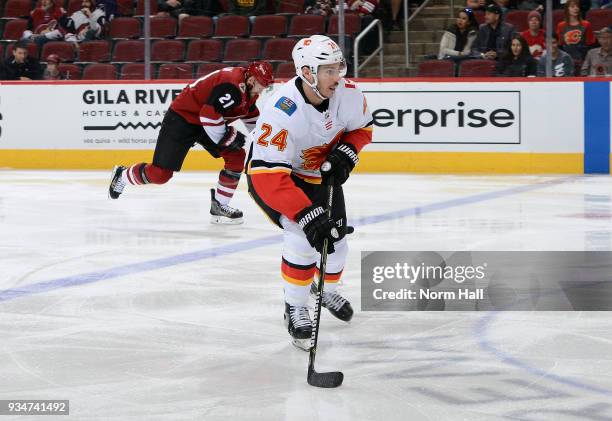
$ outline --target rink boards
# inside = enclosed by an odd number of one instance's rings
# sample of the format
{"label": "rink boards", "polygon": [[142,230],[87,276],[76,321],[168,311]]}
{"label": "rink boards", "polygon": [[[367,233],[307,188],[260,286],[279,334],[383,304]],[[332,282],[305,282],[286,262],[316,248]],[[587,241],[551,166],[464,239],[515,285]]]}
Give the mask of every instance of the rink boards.
{"label": "rink boards", "polygon": [[[567,79],[563,81],[535,79],[481,79],[459,82],[455,79],[390,79],[383,82],[363,79],[359,83],[374,118],[374,142],[362,153],[358,170],[366,172],[467,173],[610,173],[611,126],[610,79]],[[0,167],[38,169],[105,169],[119,163],[150,161],[163,114],[185,83],[157,81],[145,82],[112,81],[95,83],[75,82],[4,82],[0,84]],[[189,153],[183,169],[208,170],[220,168],[221,163],[197,146]],[[268,92],[260,100],[261,107],[272,92]]]}

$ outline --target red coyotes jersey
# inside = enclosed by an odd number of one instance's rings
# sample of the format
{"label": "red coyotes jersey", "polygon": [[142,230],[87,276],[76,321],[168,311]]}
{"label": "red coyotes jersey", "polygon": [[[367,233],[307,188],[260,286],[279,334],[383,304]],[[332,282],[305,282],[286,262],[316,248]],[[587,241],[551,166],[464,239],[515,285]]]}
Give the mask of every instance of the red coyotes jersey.
{"label": "red coyotes jersey", "polygon": [[186,86],[180,94],[172,103],[170,108],[179,114],[189,123],[201,125],[209,137],[216,143],[220,142],[226,131],[226,125],[238,119],[242,119],[249,131],[253,129],[259,115],[259,111],[255,105],[258,95],[249,98],[246,90],[245,75],[246,69],[241,67],[228,67],[214,72],[198,79]]}
{"label": "red coyotes jersey", "polygon": [[31,19],[31,23],[33,32],[37,33],[41,33],[45,29],[53,30],[56,26],[58,21],[65,13],[64,9],[60,7],[53,7],[48,11],[44,10],[42,7],[38,7],[30,13]]}

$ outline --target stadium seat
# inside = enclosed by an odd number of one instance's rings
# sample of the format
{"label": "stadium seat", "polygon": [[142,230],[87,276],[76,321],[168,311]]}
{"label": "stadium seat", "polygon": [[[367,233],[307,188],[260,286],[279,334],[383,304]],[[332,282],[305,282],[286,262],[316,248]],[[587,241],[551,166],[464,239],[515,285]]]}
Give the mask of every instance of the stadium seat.
{"label": "stadium seat", "polygon": [[159,62],[184,61],[185,49],[184,42],[181,40],[158,40],[153,42],[151,50],[151,60],[154,61]]}
{"label": "stadium seat", "polygon": [[529,10],[511,10],[507,12],[504,21],[511,24],[512,24],[517,32],[522,32],[528,29],[528,16],[530,12]]}
{"label": "stadium seat", "polygon": [[325,17],[321,15],[297,15],[292,18],[288,36],[295,37],[303,37],[318,34],[325,34]]}
{"label": "stadium seat", "polygon": [[609,9],[593,9],[588,11],[586,15],[586,19],[590,22],[594,31],[599,31],[604,27],[612,24],[612,9],[608,8]]}
{"label": "stadium seat", "polygon": [[77,65],[73,64],[63,63],[59,65],[59,70],[66,75],[66,79],[69,80],[80,80],[81,78],[81,67]]}
{"label": "stadium seat", "polygon": [[276,70],[275,75],[276,78],[285,79],[290,79],[296,76],[296,70],[295,66],[293,62],[285,62],[279,64]]}
{"label": "stadium seat", "polygon": [[46,61],[46,57],[51,54],[56,54],[65,62],[71,62],[75,60],[75,55],[74,44],[69,42],[61,41],[51,41],[44,44],[42,49],[41,58],[42,61]]}
{"label": "stadium seat", "polygon": [[3,60],[4,59],[5,45],[1,43],[0,44],[0,60]]}
{"label": "stadium seat", "polygon": [[286,34],[287,30],[287,21],[285,16],[281,15],[261,15],[263,16],[256,16],[251,33],[250,37],[278,37]]}
{"label": "stadium seat", "polygon": [[305,8],[304,4],[304,0],[280,0],[278,8],[278,14],[300,14],[304,12]]}
{"label": "stadium seat", "polygon": [[196,73],[196,78],[199,78],[222,68],[227,67],[225,64],[219,63],[203,63],[199,65],[198,66]]}
{"label": "stadium seat", "polygon": [[297,42],[297,39],[285,38],[274,38],[266,41],[262,58],[263,60],[272,61],[290,61],[292,58],[292,52],[293,48]]}
{"label": "stadium seat", "polygon": [[93,63],[95,64],[90,64],[85,67],[82,76],[82,80],[114,80],[117,78],[117,74],[116,67],[111,64],[101,64]]}
{"label": "stadium seat", "polygon": [[495,76],[496,62],[493,60],[482,60],[479,59],[475,60],[465,60],[461,63],[459,73],[459,77],[490,77]]}
{"label": "stadium seat", "polygon": [[[135,16],[140,16],[140,17],[144,16],[144,0],[137,0],[136,10],[135,12]],[[150,11],[151,15],[155,15],[158,11],[157,8],[158,8],[156,0],[149,0],[150,2]]]}
{"label": "stadium seat", "polygon": [[150,19],[150,36],[153,38],[170,38],[176,36],[177,26],[177,19],[170,17],[154,17]]}
{"label": "stadium seat", "polygon": [[[31,57],[39,59],[39,53],[38,46],[34,43],[28,43],[27,48],[28,46],[28,55]],[[5,53],[5,57],[7,58],[12,56],[13,54],[13,47],[15,43],[11,42],[6,45]]]}
{"label": "stadium seat", "polygon": [[158,79],[172,79],[191,80],[193,77],[193,65],[186,63],[175,64],[177,63],[165,63],[160,66],[159,70]]}
{"label": "stadium seat", "polygon": [[144,61],[144,42],[139,40],[120,40],[115,44],[113,56],[112,57],[112,61],[117,62],[129,62]]}
{"label": "stadium seat", "polygon": [[[121,71],[120,80],[134,80],[145,79],[145,63],[127,63],[122,66]],[[150,64],[150,74],[151,78],[154,78],[154,66]]]}
{"label": "stadium seat", "polygon": [[103,40],[92,40],[94,41],[89,41],[79,44],[79,49],[78,60],[81,62],[106,62],[110,61],[111,57],[111,48],[110,42]]}
{"label": "stadium seat", "polygon": [[179,27],[178,37],[183,38],[203,38],[212,36],[213,30],[213,23],[212,18],[205,16],[188,16],[181,20]]}
{"label": "stadium seat", "polygon": [[[360,32],[361,26],[361,19],[358,14],[350,13],[346,13],[345,16],[345,35],[353,35],[356,33]],[[327,32],[328,34],[337,35],[338,33],[338,15],[332,15],[330,18]]]}
{"label": "stadium seat", "polygon": [[204,39],[202,40],[192,40],[189,44],[187,51],[187,61],[221,61],[223,42],[216,39]]}
{"label": "stadium seat", "polygon": [[131,17],[119,17],[114,19],[110,23],[110,37],[113,39],[128,39],[139,38],[141,35],[141,27],[140,22],[138,19]]}
{"label": "stadium seat", "polygon": [[232,39],[226,43],[224,58],[224,62],[235,62],[256,60],[260,58],[261,46],[260,41],[256,39]]}
{"label": "stadium seat", "polygon": [[448,60],[430,60],[418,63],[417,76],[420,77],[454,77],[455,73],[455,62]]}
{"label": "stadium seat", "polygon": [[249,20],[247,16],[226,15],[218,18],[216,25],[216,28],[214,36],[218,38],[233,38],[247,36],[249,35]]}
{"label": "stadium seat", "polygon": [[82,5],[82,0],[70,0],[68,1],[68,5],[67,12],[68,16],[72,15],[75,12],[81,9]]}
{"label": "stadium seat", "polygon": [[[565,10],[562,9],[558,10],[553,10],[553,16],[552,14],[553,22],[553,30],[556,31],[558,25],[563,19],[564,21],[564,11]],[[545,18],[543,18],[543,22],[545,22]]]}
{"label": "stadium seat", "polygon": [[16,19],[7,21],[4,27],[2,41],[16,41],[20,39],[23,33],[27,28],[28,21],[25,19]]}
{"label": "stadium seat", "polygon": [[134,5],[133,0],[117,0],[117,15],[120,16],[133,16],[134,12]]}
{"label": "stadium seat", "polygon": [[32,9],[32,2],[29,0],[8,0],[5,4],[3,18],[28,18]]}

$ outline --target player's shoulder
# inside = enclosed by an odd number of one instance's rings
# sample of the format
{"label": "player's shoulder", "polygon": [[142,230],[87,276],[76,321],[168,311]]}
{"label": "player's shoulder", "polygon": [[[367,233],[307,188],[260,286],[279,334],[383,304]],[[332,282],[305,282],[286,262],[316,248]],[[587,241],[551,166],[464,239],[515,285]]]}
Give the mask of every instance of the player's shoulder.
{"label": "player's shoulder", "polygon": [[271,114],[282,120],[293,120],[298,118],[299,113],[304,104],[303,98],[295,85],[295,79],[292,79],[281,86],[277,92],[271,97],[266,107]]}
{"label": "player's shoulder", "polygon": [[336,89],[336,94],[339,94],[342,100],[354,100],[355,98],[359,98],[363,97],[363,93],[356,83],[348,79],[341,79],[337,88]]}
{"label": "player's shoulder", "polygon": [[244,75],[246,70],[241,67],[226,67],[218,70],[217,81],[219,83],[231,83],[237,86],[244,83]]}

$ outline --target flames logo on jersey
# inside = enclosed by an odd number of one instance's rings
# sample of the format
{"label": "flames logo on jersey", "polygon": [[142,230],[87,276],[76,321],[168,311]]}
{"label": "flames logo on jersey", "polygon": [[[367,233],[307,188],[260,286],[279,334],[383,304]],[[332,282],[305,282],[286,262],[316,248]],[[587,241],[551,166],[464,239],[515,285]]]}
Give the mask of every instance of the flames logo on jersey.
{"label": "flames logo on jersey", "polygon": [[581,41],[582,37],[582,31],[579,29],[574,29],[576,30],[571,30],[566,32],[564,35],[564,40],[566,44],[571,45],[577,44]]}
{"label": "flames logo on jersey", "polygon": [[318,170],[325,160],[327,156],[332,149],[339,140],[344,132],[344,130],[340,130],[336,135],[331,142],[318,146],[316,146],[303,150],[302,151],[301,157],[303,160],[302,168],[305,170],[309,170],[314,171]]}

